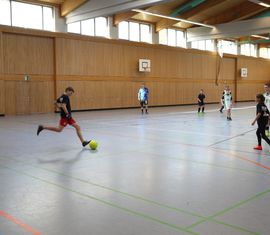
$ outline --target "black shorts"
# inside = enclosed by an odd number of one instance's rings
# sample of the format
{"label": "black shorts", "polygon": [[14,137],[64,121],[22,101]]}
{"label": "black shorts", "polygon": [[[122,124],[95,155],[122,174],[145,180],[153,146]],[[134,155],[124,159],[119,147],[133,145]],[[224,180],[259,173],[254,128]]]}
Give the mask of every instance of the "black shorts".
{"label": "black shorts", "polygon": [[141,107],[148,105],[148,101],[146,100],[143,101],[142,99],[140,102]]}
{"label": "black shorts", "polygon": [[200,106],[204,106],[206,104],[203,102],[198,102],[199,107]]}
{"label": "black shorts", "polygon": [[268,123],[268,119],[262,119],[258,121],[257,120],[258,129],[263,130],[265,130]]}

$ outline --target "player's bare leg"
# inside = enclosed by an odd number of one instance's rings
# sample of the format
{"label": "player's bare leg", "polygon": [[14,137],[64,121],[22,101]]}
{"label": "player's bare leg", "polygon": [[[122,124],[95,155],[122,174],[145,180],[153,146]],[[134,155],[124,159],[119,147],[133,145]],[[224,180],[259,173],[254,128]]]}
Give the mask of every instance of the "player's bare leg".
{"label": "player's bare leg", "polygon": [[85,146],[91,142],[89,141],[84,140],[83,136],[82,135],[80,126],[77,124],[75,123],[71,125],[75,128],[77,135],[81,142],[83,146]]}
{"label": "player's bare leg", "polygon": [[57,132],[62,132],[62,131],[64,128],[65,127],[60,125],[57,127],[48,127],[41,125],[39,125],[37,131],[37,135],[39,135],[39,133],[43,130],[47,130]]}

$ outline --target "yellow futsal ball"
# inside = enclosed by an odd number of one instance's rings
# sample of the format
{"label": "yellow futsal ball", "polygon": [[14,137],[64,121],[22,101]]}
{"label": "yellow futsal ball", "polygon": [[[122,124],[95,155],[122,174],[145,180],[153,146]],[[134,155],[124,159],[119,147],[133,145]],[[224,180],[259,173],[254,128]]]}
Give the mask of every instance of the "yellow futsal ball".
{"label": "yellow futsal ball", "polygon": [[89,146],[92,150],[96,150],[98,146],[98,144],[95,140],[91,140],[89,144]]}

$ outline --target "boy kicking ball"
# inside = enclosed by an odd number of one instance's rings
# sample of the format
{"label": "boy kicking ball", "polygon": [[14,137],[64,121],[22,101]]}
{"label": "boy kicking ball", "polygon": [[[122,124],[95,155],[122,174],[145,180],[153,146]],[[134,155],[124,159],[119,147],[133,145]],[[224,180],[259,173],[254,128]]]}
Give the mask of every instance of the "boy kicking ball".
{"label": "boy kicking ball", "polygon": [[56,106],[61,110],[60,114],[61,118],[58,127],[52,127],[41,125],[39,125],[37,131],[37,135],[39,135],[41,131],[46,130],[52,131],[55,132],[62,132],[62,131],[67,125],[68,124],[74,127],[76,131],[77,135],[81,142],[83,147],[84,147],[90,143],[90,141],[85,140],[82,136],[81,130],[80,127],[72,117],[71,112],[71,108],[70,101],[69,97],[74,93],[74,89],[71,87],[67,87],[65,90],[64,94],[56,100]]}

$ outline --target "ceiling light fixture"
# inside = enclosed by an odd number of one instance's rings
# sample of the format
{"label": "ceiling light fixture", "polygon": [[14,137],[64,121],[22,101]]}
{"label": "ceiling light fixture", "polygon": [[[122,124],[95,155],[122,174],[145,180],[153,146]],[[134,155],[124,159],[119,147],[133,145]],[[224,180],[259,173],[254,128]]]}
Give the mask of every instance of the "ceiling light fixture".
{"label": "ceiling light fixture", "polygon": [[262,2],[259,2],[261,3],[257,3],[260,5],[264,7],[265,7],[269,8],[270,6],[270,5]]}
{"label": "ceiling light fixture", "polygon": [[270,38],[268,37],[263,36],[259,35],[252,35],[250,36],[255,37],[269,40]]}
{"label": "ceiling light fixture", "polygon": [[132,11],[145,14],[155,16],[162,18],[173,20],[177,21],[182,22],[188,23],[201,26],[210,28],[214,29],[215,27],[216,26],[201,23],[187,20],[179,18],[173,17],[168,16],[155,13],[153,13],[146,11],[138,9],[132,9]]}
{"label": "ceiling light fixture", "polygon": [[256,0],[249,0],[249,2],[252,2],[256,4],[260,5],[264,7],[269,8],[270,6],[269,4],[262,2],[264,1]]}

